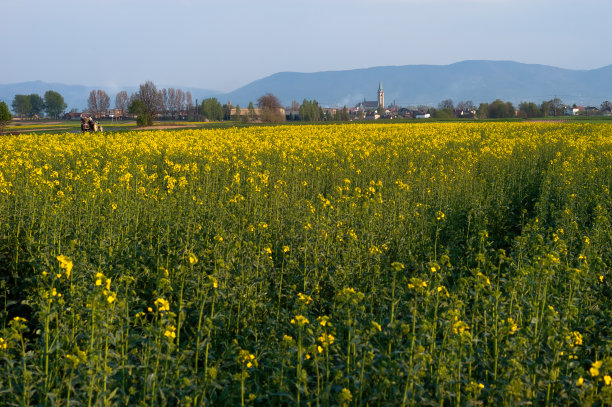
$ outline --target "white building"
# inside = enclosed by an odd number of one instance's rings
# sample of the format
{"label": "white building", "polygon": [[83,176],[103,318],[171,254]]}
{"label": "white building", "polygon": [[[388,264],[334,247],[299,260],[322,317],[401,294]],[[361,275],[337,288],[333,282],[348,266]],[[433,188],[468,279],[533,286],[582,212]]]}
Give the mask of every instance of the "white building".
{"label": "white building", "polygon": [[574,108],[570,107],[565,109],[565,115],[568,116],[576,116],[580,110],[578,108]]}

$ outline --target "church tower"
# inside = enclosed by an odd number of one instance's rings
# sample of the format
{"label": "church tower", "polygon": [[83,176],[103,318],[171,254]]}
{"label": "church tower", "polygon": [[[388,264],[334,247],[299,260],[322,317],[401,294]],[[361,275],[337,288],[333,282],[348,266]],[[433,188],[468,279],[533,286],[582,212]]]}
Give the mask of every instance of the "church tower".
{"label": "church tower", "polygon": [[381,80],[379,84],[378,95],[378,105],[383,107],[385,106],[384,101],[384,92],[382,88],[382,82]]}

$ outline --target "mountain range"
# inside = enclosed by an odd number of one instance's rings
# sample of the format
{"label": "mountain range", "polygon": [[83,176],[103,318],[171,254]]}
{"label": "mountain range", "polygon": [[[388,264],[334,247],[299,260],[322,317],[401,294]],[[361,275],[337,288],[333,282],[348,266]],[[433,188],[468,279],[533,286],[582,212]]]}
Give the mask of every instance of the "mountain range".
{"label": "mountain range", "polygon": [[[448,65],[422,65],[386,66],[349,70],[307,73],[281,72],[259,79],[228,93],[216,92],[212,90],[173,86],[191,92],[194,100],[209,97],[217,97],[221,102],[246,107],[250,101],[256,102],[259,97],[269,92],[275,94],[285,106],[294,101],[301,103],[303,99],[316,100],[323,106],[354,106],[364,100],[376,100],[378,85],[382,81],[386,105],[394,103],[401,106],[436,105],[442,100],[451,99],[455,102],[469,100],[476,104],[500,99],[518,104],[522,101],[539,102],[557,97],[567,104],[590,105],[599,105],[606,100],[612,100],[612,65],[592,70],[574,70],[535,64],[527,64],[510,61],[464,61]],[[49,88],[62,94],[70,108],[85,108],[90,90],[105,88],[73,85],[53,84],[38,81],[0,86],[0,99],[10,103],[16,94],[39,93],[42,97]],[[107,90],[113,106],[116,91]],[[136,86],[130,89],[124,88],[129,93],[137,90]]]}

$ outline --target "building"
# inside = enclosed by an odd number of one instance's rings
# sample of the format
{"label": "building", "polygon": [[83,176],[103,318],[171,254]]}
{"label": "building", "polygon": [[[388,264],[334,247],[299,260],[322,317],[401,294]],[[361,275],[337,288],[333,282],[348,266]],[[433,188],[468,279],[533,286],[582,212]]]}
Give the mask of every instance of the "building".
{"label": "building", "polygon": [[578,115],[579,111],[581,111],[577,108],[573,107],[569,107],[565,109],[565,115],[568,116],[573,116]]}
{"label": "building", "polygon": [[[239,114],[241,116],[247,116],[249,115],[249,111],[248,107],[240,107],[240,109],[238,113],[237,110],[238,108],[232,106],[230,110],[230,117],[234,117]],[[256,119],[262,115],[262,109],[260,108],[253,108],[253,113]],[[279,111],[281,115],[286,115],[286,110],[283,108],[279,108]],[[299,111],[296,113],[299,114]]]}
{"label": "building", "polygon": [[380,81],[378,90],[377,95],[377,101],[369,101],[365,100],[356,105],[354,110],[359,111],[378,110],[379,106],[384,106],[384,92],[382,86],[382,81]]}

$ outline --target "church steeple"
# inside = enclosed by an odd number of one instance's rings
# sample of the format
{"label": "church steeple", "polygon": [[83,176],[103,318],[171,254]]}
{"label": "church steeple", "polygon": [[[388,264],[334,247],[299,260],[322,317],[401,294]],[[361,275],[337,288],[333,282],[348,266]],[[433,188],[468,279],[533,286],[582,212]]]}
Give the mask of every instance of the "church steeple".
{"label": "church steeple", "polygon": [[378,105],[383,107],[385,106],[384,101],[384,92],[382,86],[382,79],[379,84],[378,95]]}

